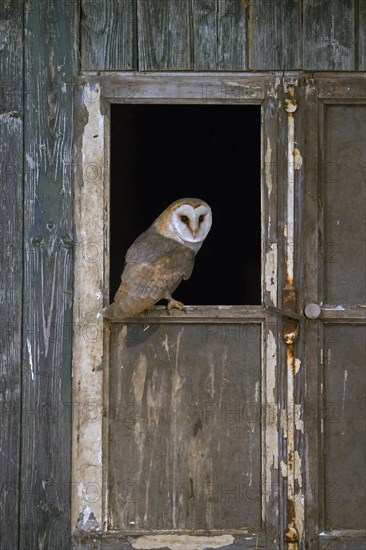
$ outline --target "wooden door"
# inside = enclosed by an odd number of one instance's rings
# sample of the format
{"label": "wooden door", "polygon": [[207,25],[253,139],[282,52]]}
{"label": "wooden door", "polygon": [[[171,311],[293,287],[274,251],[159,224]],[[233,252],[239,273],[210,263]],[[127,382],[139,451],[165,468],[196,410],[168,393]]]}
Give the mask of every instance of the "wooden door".
{"label": "wooden door", "polygon": [[[163,76],[156,87],[159,103],[164,102],[164,86],[167,91],[166,102],[209,103],[254,103],[262,105],[262,300],[257,306],[193,306],[169,316],[163,307],[158,307],[141,317],[107,324],[108,358],[108,378],[105,382],[108,411],[105,427],[107,448],[105,513],[107,536],[118,541],[136,537],[136,547],[157,548],[173,547],[180,542],[189,548],[220,547],[235,544],[235,548],[277,548],[279,543],[280,501],[283,497],[278,462],[279,455],[277,353],[279,330],[278,315],[268,308],[277,306],[277,280],[278,250],[282,249],[282,227],[285,220],[278,221],[278,172],[286,169],[286,147],[279,149],[277,140],[281,123],[287,124],[281,101],[281,79],[243,76],[223,77],[178,75],[175,81]],[[145,77],[137,83],[132,101],[148,92],[150,101],[154,101],[154,81]],[[242,240],[247,236],[238,236],[238,251]]]}
{"label": "wooden door", "polygon": [[[108,166],[107,151],[109,120],[108,103],[237,103],[262,105],[262,302],[254,306],[194,306],[170,316],[157,307],[144,316],[119,323],[105,323],[104,344],[99,336],[86,348],[83,340],[74,334],[74,392],[81,402],[96,402],[104,411],[87,424],[74,419],[74,481],[85,489],[73,498],[74,516],[78,513],[83,534],[87,525],[95,538],[95,526],[111,547],[156,548],[224,548],[361,548],[364,543],[362,465],[364,460],[365,324],[365,79],[359,76],[310,78],[300,81],[297,74],[279,75],[155,75],[115,74],[87,85],[85,103],[90,114],[82,142],[83,160],[94,167],[96,151],[100,156],[100,165]],[[100,294],[85,291],[87,280],[101,280],[108,261],[86,262],[80,248],[76,291],[85,319],[94,319],[100,309]],[[108,193],[100,192],[101,200],[90,203],[90,190],[96,191],[95,181],[85,178],[80,209],[94,218],[92,242],[103,248],[103,226],[108,218]],[[98,486],[92,499],[84,487]],[[246,235],[237,237],[239,246]]]}
{"label": "wooden door", "polygon": [[307,85],[307,162],[305,236],[305,274],[304,297],[305,313],[309,318],[305,324],[306,379],[305,394],[305,426],[307,454],[306,506],[307,514],[307,543],[309,548],[346,549],[365,547],[365,440],[366,286],[366,186],[366,82],[364,76],[344,77],[332,77],[308,80]]}

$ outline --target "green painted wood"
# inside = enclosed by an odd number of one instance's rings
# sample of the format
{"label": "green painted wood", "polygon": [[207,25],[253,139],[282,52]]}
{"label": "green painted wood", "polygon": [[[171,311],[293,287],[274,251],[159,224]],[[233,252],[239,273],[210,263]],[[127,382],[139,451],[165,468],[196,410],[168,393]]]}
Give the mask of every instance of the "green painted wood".
{"label": "green painted wood", "polygon": [[265,1],[257,0],[250,3],[250,24],[251,28],[249,46],[250,70],[293,70],[301,68],[302,7],[300,1],[288,0]]}
{"label": "green painted wood", "polygon": [[193,48],[194,70],[245,70],[247,66],[247,34],[248,18],[245,3],[239,0],[193,0],[192,8],[193,18],[193,33],[194,41]]}
{"label": "green painted wood", "polygon": [[71,388],[71,326],[73,255],[72,198],[72,161],[73,85],[76,63],[78,5],[74,1],[31,0],[25,4],[25,120],[24,143],[25,162],[24,171],[24,284],[22,390],[22,429],[20,523],[22,527],[20,538],[20,549],[44,548],[68,549],[70,526]]}
{"label": "green painted wood", "polygon": [[22,275],[22,213],[23,195],[22,191],[23,161],[23,132],[22,79],[23,73],[22,46],[23,24],[23,2],[19,0],[9,3],[0,3],[0,30],[1,40],[0,63],[0,177],[2,188],[0,199],[0,338],[1,345],[0,364],[0,450],[0,484],[1,488],[0,501],[0,549],[18,548],[18,520],[20,429],[21,377],[20,375],[21,345]]}
{"label": "green painted wood", "polygon": [[355,55],[356,47],[355,24],[355,0],[332,0],[332,2],[319,2],[319,0],[306,0],[304,4],[304,31],[303,35],[304,53],[304,70],[355,70]]}
{"label": "green painted wood", "polygon": [[359,0],[359,6],[358,29],[358,70],[362,71],[366,71],[366,0]]}
{"label": "green painted wood", "polygon": [[81,64],[83,70],[137,70],[136,0],[111,0],[107,2],[103,0],[82,0],[81,7]]}
{"label": "green painted wood", "polygon": [[139,69],[143,71],[156,70],[188,70],[192,68],[190,53],[189,0],[138,0],[137,8],[138,18],[138,35]]}

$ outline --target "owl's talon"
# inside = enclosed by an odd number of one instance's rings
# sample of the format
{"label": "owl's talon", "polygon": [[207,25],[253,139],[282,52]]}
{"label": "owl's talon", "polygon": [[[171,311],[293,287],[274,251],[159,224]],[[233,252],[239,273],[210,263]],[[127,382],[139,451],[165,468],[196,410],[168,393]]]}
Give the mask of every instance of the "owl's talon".
{"label": "owl's talon", "polygon": [[167,312],[169,315],[172,309],[177,309],[181,310],[185,312],[185,306],[182,302],[172,299],[171,298],[168,302],[167,307]]}

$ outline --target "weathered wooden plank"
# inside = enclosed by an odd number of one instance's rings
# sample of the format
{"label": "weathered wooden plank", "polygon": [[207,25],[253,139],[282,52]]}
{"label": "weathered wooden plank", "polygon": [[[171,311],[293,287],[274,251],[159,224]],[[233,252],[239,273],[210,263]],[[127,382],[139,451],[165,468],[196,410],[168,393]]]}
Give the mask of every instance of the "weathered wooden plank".
{"label": "weathered wooden plank", "polygon": [[137,8],[138,20],[138,34],[139,70],[189,70],[192,66],[191,62],[190,47],[189,0],[138,0]]}
{"label": "weathered wooden plank", "polygon": [[110,352],[111,356],[109,410],[109,528],[140,531],[172,529],[207,530],[236,530],[244,528],[259,529],[261,525],[261,468],[260,464],[261,402],[261,327],[257,325],[220,325],[152,326],[144,331],[132,324],[111,326]]}
{"label": "weathered wooden plank", "polygon": [[[305,500],[306,547],[310,548],[312,543],[319,532],[320,503],[318,493],[320,479],[319,474],[318,458],[320,454],[318,431],[320,422],[318,401],[321,376],[321,369],[319,348],[320,344],[320,324],[313,321],[306,321],[303,326],[303,336],[305,344],[304,372],[305,370],[304,416],[306,420],[305,443],[308,457],[305,461],[307,470]],[[305,145],[304,156],[307,160],[307,169],[305,174],[304,213],[303,239],[304,249],[303,295],[305,304],[320,302],[318,283],[319,248],[318,237],[319,218],[318,199],[319,195],[318,182],[319,149],[318,138],[318,101],[316,83],[313,79],[308,79],[305,85],[304,108],[308,111],[304,121]]]}
{"label": "weathered wooden plank", "polygon": [[195,70],[243,70],[247,69],[246,48],[248,19],[245,3],[240,0],[194,0],[192,6],[193,14],[193,54]]}
{"label": "weathered wooden plank", "polygon": [[355,70],[355,47],[356,43],[355,28],[355,0],[334,0],[330,2],[320,2],[316,0],[306,0],[304,7],[304,29],[303,33],[304,55],[304,70]]}
{"label": "weathered wooden plank", "polygon": [[218,65],[218,4],[217,0],[193,0],[193,29],[194,45],[193,49],[194,65],[194,70],[216,70]]}
{"label": "weathered wooden plank", "polygon": [[0,92],[0,179],[3,187],[0,196],[0,337],[1,344],[0,365],[0,405],[1,409],[0,446],[0,510],[0,549],[17,548],[18,542],[18,520],[20,428],[21,379],[19,366],[21,359],[22,264],[22,224],[23,128],[23,109],[22,105],[23,75],[22,46],[23,24],[23,1],[17,0],[11,3],[0,3],[0,33],[1,37],[0,70],[1,77]]}
{"label": "weathered wooden plank", "polygon": [[366,435],[365,413],[366,405],[366,377],[365,373],[366,351],[366,326],[343,325],[338,327],[336,333],[333,326],[326,326],[324,333],[324,435],[322,455],[324,463],[324,530],[355,530],[355,539],[359,530],[359,542],[364,541],[365,532],[361,533],[365,528],[366,482],[365,477],[359,475],[359,465],[365,461]]}
{"label": "weathered wooden plank", "polygon": [[358,65],[357,69],[361,71],[366,71],[366,0],[359,0],[358,30]]}
{"label": "weathered wooden plank", "polygon": [[318,83],[319,93],[319,98],[326,99],[359,99],[366,100],[366,75],[364,74],[352,73],[354,74],[347,74],[347,78],[342,77],[342,78],[327,75],[323,77],[322,75],[318,74],[315,76],[320,79]]}
{"label": "weathered wooden plank", "polygon": [[249,38],[249,2],[240,0],[218,0],[218,70],[225,70],[242,71],[248,69],[247,49]]}
{"label": "weathered wooden plank", "polygon": [[121,74],[108,74],[103,82],[103,96],[116,102],[126,103],[146,102],[176,103],[180,101],[184,103],[219,103],[236,104],[241,102],[258,104],[265,97],[265,85],[268,79],[267,75],[247,73],[246,75],[233,73],[226,74],[214,73],[182,73],[176,74],[163,73],[159,74],[159,80],[152,75],[131,73]]}
{"label": "weathered wooden plank", "polygon": [[136,4],[135,0],[114,0],[106,2],[102,0],[82,0],[81,23],[81,65],[83,70],[137,70]]}
{"label": "weathered wooden plank", "polygon": [[20,548],[68,548],[70,529],[71,381],[71,350],[72,260],[73,235],[71,191],[73,100],[72,88],[75,75],[77,39],[77,2],[37,1],[30,0],[25,5],[25,71],[26,77],[24,150],[26,158],[24,180],[24,279],[22,393],[23,408],[21,465],[22,492],[20,503]]}
{"label": "weathered wooden plank", "polygon": [[278,0],[274,1],[256,1],[250,3],[250,23],[251,29],[249,46],[250,70],[295,70],[301,68],[301,51],[302,23],[301,2],[290,0]]}
{"label": "weathered wooden plank", "polygon": [[[163,322],[168,324],[197,323],[197,321],[203,321],[206,323],[217,323],[218,320],[227,323],[242,323],[255,322],[260,323],[264,320],[266,313],[263,307],[257,306],[204,306],[197,305],[193,306],[186,306],[184,311],[177,310],[172,313],[167,313],[166,306],[157,306],[141,315],[128,319],[129,322],[140,323],[143,325],[147,323],[159,323]],[[126,321],[110,320],[112,324]]]}
{"label": "weathered wooden plank", "polygon": [[[366,231],[366,191],[365,187],[366,165],[365,153],[366,147],[366,105],[327,105],[325,109],[324,131],[323,190],[324,220],[323,266],[324,288],[323,300],[325,304],[334,305],[355,306],[366,303],[366,280],[365,276],[366,252],[364,238]],[[355,286],[354,281],[358,281]]]}

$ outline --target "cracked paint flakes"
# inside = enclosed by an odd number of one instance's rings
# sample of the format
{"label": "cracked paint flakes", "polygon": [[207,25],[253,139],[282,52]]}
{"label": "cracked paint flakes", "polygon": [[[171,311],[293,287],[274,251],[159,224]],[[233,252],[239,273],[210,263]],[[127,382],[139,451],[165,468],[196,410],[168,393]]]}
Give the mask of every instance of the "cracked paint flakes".
{"label": "cracked paint flakes", "polygon": [[[102,488],[102,469],[101,458],[102,434],[102,422],[90,421],[103,410],[103,371],[100,367],[103,363],[103,321],[99,316],[102,298],[100,283],[104,271],[103,242],[105,215],[103,206],[105,200],[104,179],[104,164],[105,119],[100,110],[100,85],[86,85],[83,89],[84,104],[82,110],[75,112],[81,124],[85,124],[79,148],[80,162],[75,162],[74,207],[77,242],[75,253],[75,290],[74,297],[75,329],[73,335],[73,403],[79,403],[80,413],[73,416],[73,482],[80,486],[91,487],[90,482]],[[93,515],[93,522],[100,525],[102,521],[102,510],[101,499],[96,499],[91,505],[86,491],[82,489],[72,501],[72,528],[75,528],[75,519],[80,526],[80,514],[84,514],[85,507],[89,506]],[[86,228],[88,228],[88,241],[93,244],[93,261],[88,261],[85,255],[86,247]],[[85,338],[87,330],[93,330],[93,338]],[[85,110],[89,114],[85,118]]]}
{"label": "cracked paint flakes", "polygon": [[277,243],[270,243],[268,249],[265,254],[265,270],[264,277],[265,289],[269,294],[271,302],[275,307],[277,304]]}
{"label": "cracked paint flakes", "polygon": [[[266,403],[265,412],[266,429],[265,436],[265,443],[263,451],[263,460],[266,467],[265,471],[263,492],[265,503],[269,503],[273,498],[272,492],[273,488],[273,481],[275,481],[276,475],[272,470],[278,470],[278,440],[277,417],[276,392],[276,388],[277,348],[277,344],[275,336],[270,328],[265,338],[266,360],[266,376],[264,402]],[[263,514],[266,507],[264,504],[263,509]]]}

